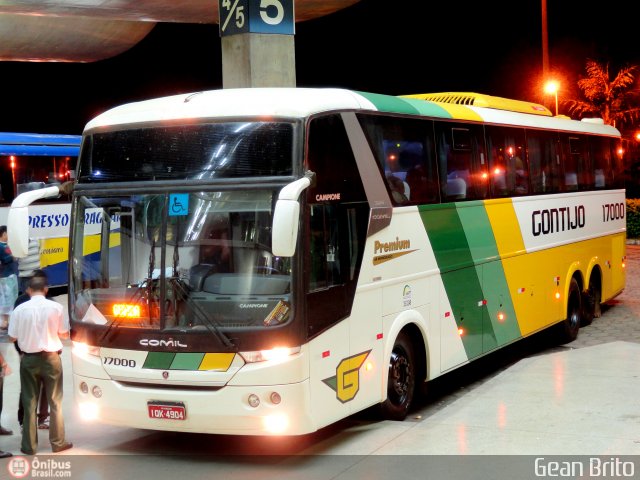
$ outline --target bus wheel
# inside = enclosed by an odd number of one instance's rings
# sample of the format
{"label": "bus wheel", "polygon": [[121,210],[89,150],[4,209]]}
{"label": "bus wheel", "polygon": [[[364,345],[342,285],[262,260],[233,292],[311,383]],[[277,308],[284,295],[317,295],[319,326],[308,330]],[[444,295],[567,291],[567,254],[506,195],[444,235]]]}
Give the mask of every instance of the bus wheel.
{"label": "bus wheel", "polygon": [[581,322],[581,315],[582,311],[581,304],[581,294],[579,286],[575,278],[572,278],[570,283],[568,297],[567,318],[559,324],[560,338],[561,343],[568,343],[575,340],[577,338]]}
{"label": "bus wheel", "polygon": [[591,324],[594,318],[599,318],[601,315],[601,290],[599,280],[592,275],[589,281],[589,286],[588,290],[583,297],[584,312],[583,313],[581,325],[584,326]]}
{"label": "bus wheel", "polygon": [[413,345],[405,333],[400,333],[396,339],[394,345],[389,362],[388,377],[387,399],[380,404],[381,413],[384,418],[392,420],[397,420],[401,421],[405,419],[412,402],[414,394],[416,381],[415,362]]}

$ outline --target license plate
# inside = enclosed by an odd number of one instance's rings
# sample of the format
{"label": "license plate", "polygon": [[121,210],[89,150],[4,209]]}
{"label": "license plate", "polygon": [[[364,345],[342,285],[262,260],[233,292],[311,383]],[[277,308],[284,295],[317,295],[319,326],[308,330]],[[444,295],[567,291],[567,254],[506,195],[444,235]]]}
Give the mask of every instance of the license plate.
{"label": "license plate", "polygon": [[183,403],[153,402],[148,402],[148,413],[149,417],[155,419],[178,420],[186,420],[186,410]]}

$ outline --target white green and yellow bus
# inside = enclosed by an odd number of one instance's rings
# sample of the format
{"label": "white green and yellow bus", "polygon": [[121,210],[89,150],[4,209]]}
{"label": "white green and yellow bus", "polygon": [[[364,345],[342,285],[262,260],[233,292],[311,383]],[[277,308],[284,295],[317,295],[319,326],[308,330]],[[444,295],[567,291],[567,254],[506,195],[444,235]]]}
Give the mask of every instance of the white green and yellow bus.
{"label": "white green and yellow bus", "polygon": [[[89,121],[84,132],[72,204],[70,311],[75,398],[84,415],[106,423],[147,429],[249,435],[298,435],[314,431],[376,404],[386,418],[404,420],[422,384],[534,333],[553,327],[562,343],[576,339],[580,327],[599,315],[601,305],[625,289],[625,206],[619,131],[600,122],[555,117],[542,105],[474,94],[389,96],[337,89],[230,89],[161,98],[117,107]],[[23,199],[10,214],[16,251],[24,249],[26,233],[19,233],[30,199]],[[88,217],[99,219],[100,232],[86,231]],[[84,255],[99,242],[99,255]]]}

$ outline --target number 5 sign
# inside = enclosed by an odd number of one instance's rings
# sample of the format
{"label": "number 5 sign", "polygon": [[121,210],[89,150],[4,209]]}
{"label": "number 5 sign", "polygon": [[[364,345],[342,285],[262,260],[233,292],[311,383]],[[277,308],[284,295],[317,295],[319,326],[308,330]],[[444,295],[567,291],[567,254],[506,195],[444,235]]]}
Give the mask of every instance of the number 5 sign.
{"label": "number 5 sign", "polygon": [[219,0],[219,14],[220,36],[224,36],[245,33],[263,33],[294,35],[294,0]]}

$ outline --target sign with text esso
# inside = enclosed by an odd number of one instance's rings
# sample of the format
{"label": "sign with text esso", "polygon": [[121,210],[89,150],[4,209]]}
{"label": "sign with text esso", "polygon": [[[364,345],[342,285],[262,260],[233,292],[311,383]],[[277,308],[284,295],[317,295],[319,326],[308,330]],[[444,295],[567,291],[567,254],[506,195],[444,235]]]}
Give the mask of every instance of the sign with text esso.
{"label": "sign with text esso", "polygon": [[259,33],[293,35],[295,23],[294,10],[294,0],[219,0],[219,20],[220,36],[225,36],[243,33]]}

